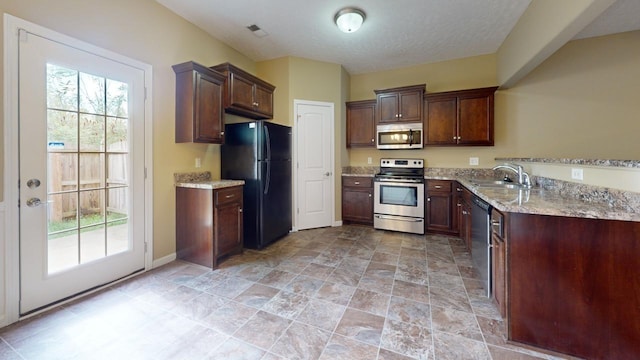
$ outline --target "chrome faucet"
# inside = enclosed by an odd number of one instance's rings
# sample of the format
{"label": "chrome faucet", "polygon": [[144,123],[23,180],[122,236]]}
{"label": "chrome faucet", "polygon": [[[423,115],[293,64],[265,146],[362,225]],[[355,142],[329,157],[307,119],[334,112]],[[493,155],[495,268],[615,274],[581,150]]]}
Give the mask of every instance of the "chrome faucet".
{"label": "chrome faucet", "polygon": [[525,172],[522,166],[515,164],[506,163],[493,167],[493,170],[503,169],[511,171],[517,174],[519,184],[524,187],[528,188],[532,187],[529,174]]}

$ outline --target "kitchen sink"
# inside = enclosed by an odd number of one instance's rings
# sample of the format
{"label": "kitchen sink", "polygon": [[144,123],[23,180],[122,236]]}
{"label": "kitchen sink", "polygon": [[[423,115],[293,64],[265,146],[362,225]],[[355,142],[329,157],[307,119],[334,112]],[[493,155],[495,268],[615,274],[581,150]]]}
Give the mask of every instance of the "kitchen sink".
{"label": "kitchen sink", "polygon": [[524,187],[521,184],[499,180],[471,180],[471,182],[474,186],[483,187],[500,188],[515,189],[519,189]]}

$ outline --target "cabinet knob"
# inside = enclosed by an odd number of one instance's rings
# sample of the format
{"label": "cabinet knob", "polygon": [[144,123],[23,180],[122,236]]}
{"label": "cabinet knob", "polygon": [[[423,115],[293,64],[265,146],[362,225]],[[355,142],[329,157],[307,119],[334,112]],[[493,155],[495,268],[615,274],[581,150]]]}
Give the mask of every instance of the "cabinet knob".
{"label": "cabinet knob", "polygon": [[428,196],[427,201],[430,202],[431,200],[430,196],[429,198]]}
{"label": "cabinet knob", "polygon": [[467,215],[469,213],[465,210],[463,210],[462,213],[463,215]]}
{"label": "cabinet knob", "polygon": [[371,142],[375,142],[375,140],[373,139],[371,139]]}
{"label": "cabinet knob", "polygon": [[402,118],[402,114],[399,114],[399,118]]}
{"label": "cabinet knob", "polygon": [[258,105],[259,107],[259,103],[257,102],[253,102],[253,106],[257,107]]}
{"label": "cabinet knob", "polygon": [[462,206],[459,202],[457,205],[457,207],[461,207]]}
{"label": "cabinet knob", "polygon": [[369,193],[368,196],[371,197],[372,197],[372,194]]}
{"label": "cabinet knob", "polygon": [[241,208],[240,207],[238,211],[241,213],[243,212],[243,209]]}
{"label": "cabinet knob", "polygon": [[395,118],[398,118],[399,117],[398,114],[395,114]]}
{"label": "cabinet knob", "polygon": [[221,130],[220,135],[224,135],[224,131],[222,131]]}

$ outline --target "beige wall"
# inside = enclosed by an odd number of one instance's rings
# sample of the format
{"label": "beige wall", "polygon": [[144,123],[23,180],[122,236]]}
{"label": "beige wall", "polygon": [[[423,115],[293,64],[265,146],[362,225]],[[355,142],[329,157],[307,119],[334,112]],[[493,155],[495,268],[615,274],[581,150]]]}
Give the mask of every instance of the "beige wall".
{"label": "beige wall", "polygon": [[[288,113],[288,118],[284,119],[274,115],[274,121],[293,126],[294,122],[294,115],[293,100],[302,100],[334,103],[335,163],[334,174],[341,174],[342,159],[346,158],[344,154],[344,127],[343,122],[345,111],[345,105],[349,83],[349,76],[340,64],[330,63],[295,57],[287,57],[268,61],[261,62],[257,64],[259,75],[266,79],[271,79],[276,86],[280,86],[287,89],[287,99],[283,101],[284,96],[279,92],[280,99],[274,105],[279,114]],[[341,180],[339,176],[334,176],[334,185],[336,190],[335,207],[335,220],[341,219],[341,194],[340,190]]]}
{"label": "beige wall", "polygon": [[[374,166],[380,157],[395,157],[402,156],[424,158],[430,167],[468,167],[468,157],[480,157],[480,167],[493,166],[495,157],[550,157],[616,159],[640,159],[640,144],[637,139],[640,129],[637,107],[640,91],[640,31],[569,42],[509,90],[497,90],[495,104],[495,147],[428,147],[422,150],[400,151],[381,151],[373,149],[349,149],[350,165],[367,165],[367,158],[372,157]],[[374,98],[373,89],[426,82],[428,91],[439,91],[496,85],[495,56],[490,55],[483,57],[463,59],[385,72],[352,76],[351,100]],[[395,81],[396,73],[403,81]]]}
{"label": "beige wall", "polygon": [[[208,66],[228,61],[255,74],[256,65],[249,59],[204,32],[152,0],[113,0],[109,1],[97,0],[21,0],[0,0],[0,12],[7,13],[56,31],[152,65],[153,69],[153,108],[154,178],[153,201],[154,241],[153,258],[158,259],[171,254],[175,251],[175,194],[173,183],[173,172],[194,171],[194,159],[199,156],[202,160],[202,170],[211,170],[215,177],[219,177],[219,145],[189,144],[174,144],[174,119],[175,77],[170,65],[192,60]],[[0,180],[5,175],[0,172]]]}

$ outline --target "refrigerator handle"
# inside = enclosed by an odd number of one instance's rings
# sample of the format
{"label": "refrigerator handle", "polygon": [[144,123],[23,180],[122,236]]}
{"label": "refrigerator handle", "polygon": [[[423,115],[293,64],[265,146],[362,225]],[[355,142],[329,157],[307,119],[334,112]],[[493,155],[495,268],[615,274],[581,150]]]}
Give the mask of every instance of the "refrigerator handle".
{"label": "refrigerator handle", "polygon": [[264,189],[264,193],[265,195],[268,194],[270,185],[271,165],[271,161],[266,161],[266,167],[267,165],[266,172],[266,177]]}
{"label": "refrigerator handle", "polygon": [[265,125],[263,123],[265,137],[266,149],[266,156],[265,160],[267,165],[266,173],[267,171],[264,190],[264,194],[268,194],[270,185],[271,165],[271,143],[270,139],[269,128]]}
{"label": "refrigerator handle", "polygon": [[265,137],[266,149],[266,156],[265,160],[270,161],[271,159],[271,145],[269,129],[266,125],[263,124]]}

